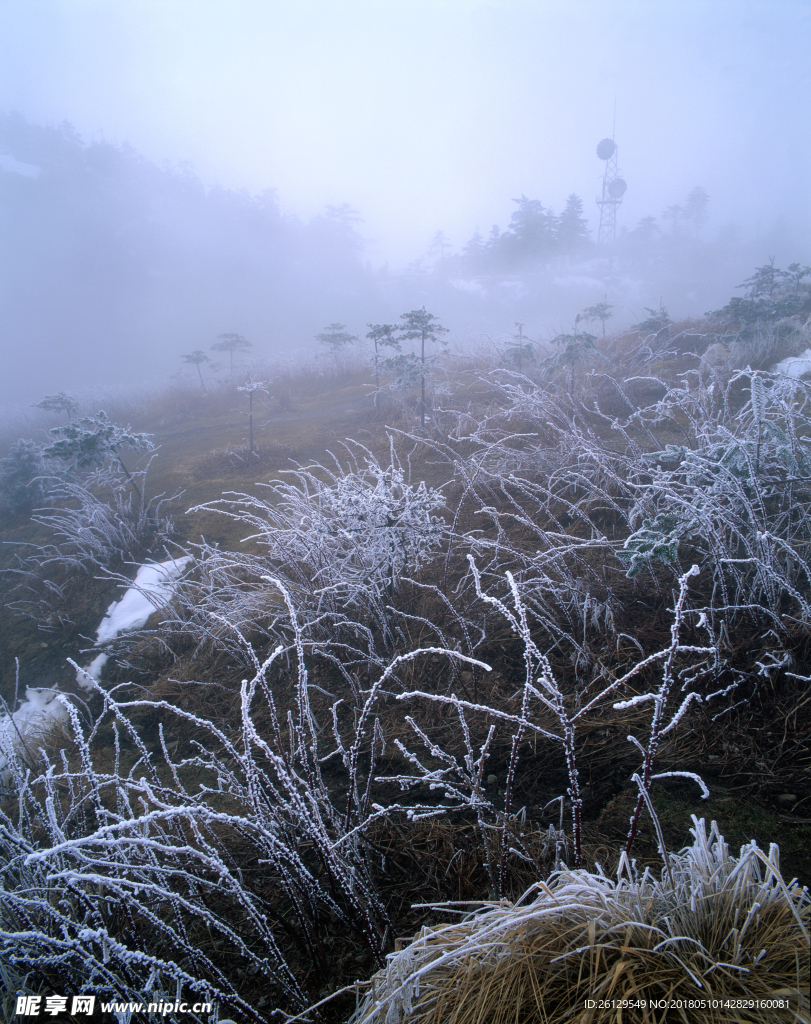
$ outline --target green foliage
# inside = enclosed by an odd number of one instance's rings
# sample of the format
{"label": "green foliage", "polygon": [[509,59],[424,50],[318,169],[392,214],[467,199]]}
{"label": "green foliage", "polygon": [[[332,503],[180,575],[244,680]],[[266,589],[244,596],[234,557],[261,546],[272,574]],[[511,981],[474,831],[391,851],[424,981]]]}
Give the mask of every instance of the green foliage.
{"label": "green foliage", "polygon": [[78,470],[101,468],[112,455],[118,460],[118,453],[121,448],[139,451],[148,451],[154,448],[150,434],[131,432],[130,427],[121,427],[110,422],[103,409],[94,416],[84,417],[75,422],[51,429],[49,433],[57,439],[42,451],[43,457],[51,459],[59,459],[67,465]]}
{"label": "green foliage", "polygon": [[420,309],[408,312],[401,315],[400,319],[404,321],[398,340],[412,340],[417,339],[421,341],[424,361],[424,345],[426,341],[437,342],[448,344],[441,336],[450,332],[439,323],[439,318],[432,314],[428,314],[424,306]]}
{"label": "green foliage", "polygon": [[615,306],[604,301],[584,309],[580,315],[580,320],[586,323],[593,322],[597,320],[601,321],[602,327],[602,336],[605,337],[605,324],[607,320],[611,318],[613,314],[610,312]]}
{"label": "green foliage", "polygon": [[568,365],[573,366],[587,355],[596,352],[596,336],[578,329],[582,316],[577,314],[572,332],[562,333],[552,339],[552,343],[561,347],[561,351],[554,356],[546,360],[547,365],[553,366]]}
{"label": "green foliage", "polygon": [[504,359],[507,364],[515,368],[519,373],[523,371],[525,365],[537,363],[534,345],[523,336],[524,323],[516,321],[515,325],[518,329],[518,333],[512,336],[504,352]]}
{"label": "green foliage", "polygon": [[519,373],[530,364],[535,364],[537,361],[534,345],[530,342],[526,342],[520,343],[510,342],[505,350],[504,355],[505,362],[509,365],[517,369]]}
{"label": "green foliage", "polygon": [[365,336],[373,342],[376,355],[381,348],[390,347],[400,350],[400,341],[394,336],[394,332],[398,329],[395,325],[366,323],[370,330]]}
{"label": "green foliage", "polygon": [[573,192],[568,196],[563,211],[557,215],[538,200],[522,195],[512,201],[518,206],[513,212],[507,229],[502,233],[497,225],[493,226],[486,241],[478,230],[464,246],[458,259],[463,272],[475,274],[486,272],[498,273],[513,268],[522,269],[543,265],[557,255],[578,255],[587,250],[591,244],[588,227],[581,198]]}
{"label": "green foliage", "polygon": [[661,513],[652,520],[644,519],[642,527],[627,539],[622,550],[618,552],[620,559],[628,562],[627,577],[632,578],[638,576],[645,566],[655,560],[670,564],[676,561],[679,543],[684,531],[684,522],[679,517],[666,513]]}
{"label": "green foliage", "polygon": [[590,243],[588,227],[588,222],[584,215],[582,199],[572,192],[567,198],[566,205],[561,214],[557,217],[555,225],[555,248],[563,254],[575,254],[587,248]]}
{"label": "green foliage", "polygon": [[524,195],[512,201],[519,207],[513,212],[508,230],[501,238],[501,247],[507,262],[520,264],[542,259],[550,254],[554,248],[555,236],[555,217],[551,210],[544,208],[540,201],[529,199]]}
{"label": "green foliage", "polygon": [[425,371],[417,355],[413,353],[399,353],[398,355],[386,358],[381,363],[382,368],[393,377],[389,387],[393,390],[399,392],[406,392],[417,385]]}
{"label": "green foliage", "polygon": [[394,333],[397,329],[395,325],[366,323],[370,330],[365,336],[372,341],[374,346],[374,352],[373,361],[375,377],[375,408],[379,410],[379,397],[380,385],[379,374],[381,363],[381,350],[388,347],[400,351],[400,343]]}
{"label": "green foliage", "polygon": [[425,384],[428,368],[426,364],[425,346],[426,340],[435,343],[448,344],[441,335],[449,333],[448,329],[443,327],[436,316],[428,313],[423,305],[421,309],[408,312],[401,315],[400,319],[404,321],[399,340],[420,340],[421,350],[419,359],[420,369],[421,403],[420,402],[421,427],[425,427],[426,405],[426,397]]}
{"label": "green foliage", "polygon": [[[753,373],[749,378],[750,400],[733,420],[727,414],[728,395],[722,395],[717,409],[695,421],[696,432],[690,446],[671,445],[643,457],[652,466],[652,481],[646,490],[644,507],[657,509],[655,518],[646,517],[617,554],[628,564],[627,575],[633,578],[651,561],[676,562],[680,541],[690,545],[692,556],[713,565],[715,580],[725,596],[725,603],[757,601],[777,614],[784,596],[789,594],[801,608],[808,609],[807,589],[811,582],[804,554],[811,537],[811,443],[807,435],[807,392],[798,382]],[[660,416],[669,402],[686,411],[682,392],[672,392],[660,406]]]}

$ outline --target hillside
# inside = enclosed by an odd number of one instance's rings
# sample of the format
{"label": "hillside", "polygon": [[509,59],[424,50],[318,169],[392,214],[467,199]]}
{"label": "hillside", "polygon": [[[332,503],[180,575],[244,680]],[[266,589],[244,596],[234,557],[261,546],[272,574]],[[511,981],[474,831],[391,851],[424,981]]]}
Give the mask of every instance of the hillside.
{"label": "hillside", "polygon": [[[807,380],[780,372],[778,363],[808,347],[809,271],[763,267],[743,297],[704,321],[674,322],[662,308],[631,330],[598,339],[577,322],[544,352],[518,342],[497,365],[445,357],[429,374],[424,427],[418,387],[385,388],[376,412],[366,369],[336,362],[335,373],[255,371],[274,384],[258,396],[250,451],[243,375],[206,390],[188,383],[105,412],[132,437],[93,466],[62,458],[59,483],[40,485],[56,513],[35,513],[6,456],[4,540],[3,573],[3,596],[28,618],[2,612],[3,696],[13,704],[17,657],[20,687],[53,687],[76,697],[61,756],[18,745],[6,774],[7,890],[20,890],[18,848],[36,852],[36,870],[18,907],[16,971],[49,988],[57,970],[78,991],[89,977],[100,993],[207,991],[238,1019],[269,1020],[276,1006],[294,1012],[376,970],[396,944],[442,917],[426,903],[513,899],[563,866],[616,872],[623,850],[641,866],[661,865],[656,826],[673,852],[687,845],[692,815],[715,821],[733,851],[751,840],[780,845],[782,877],[811,882],[810,856],[811,394]],[[191,559],[170,601],[141,628],[112,640],[100,687],[81,689],[67,656],[84,666],[103,611],[134,578],[136,565],[182,556]],[[324,1020],[346,1019],[356,1000],[346,994],[324,1009]],[[761,983],[753,963],[750,977],[727,982],[741,997]],[[147,473],[136,440],[146,432],[157,453]],[[100,429],[86,408],[85,431]]]}

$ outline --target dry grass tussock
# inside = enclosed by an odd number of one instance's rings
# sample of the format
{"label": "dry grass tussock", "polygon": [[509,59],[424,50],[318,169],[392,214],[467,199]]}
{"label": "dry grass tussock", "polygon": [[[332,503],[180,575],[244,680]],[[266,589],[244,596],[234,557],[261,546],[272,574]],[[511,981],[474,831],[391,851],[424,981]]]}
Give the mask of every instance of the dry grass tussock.
{"label": "dry grass tussock", "polygon": [[677,854],[667,854],[661,876],[634,873],[626,860],[621,861],[618,880],[584,870],[564,870],[536,885],[517,904],[494,903],[452,925],[423,929],[411,943],[388,957],[388,965],[374,976],[368,996],[352,1018],[352,1024],[464,1024],[526,1021],[563,1022],[700,1020],[704,1022],[808,1021],[808,944],[811,907],[807,890],[782,879],[776,845],[767,854],[753,841],[733,857],[713,821],[708,834],[704,820],[694,817],[693,844]]}

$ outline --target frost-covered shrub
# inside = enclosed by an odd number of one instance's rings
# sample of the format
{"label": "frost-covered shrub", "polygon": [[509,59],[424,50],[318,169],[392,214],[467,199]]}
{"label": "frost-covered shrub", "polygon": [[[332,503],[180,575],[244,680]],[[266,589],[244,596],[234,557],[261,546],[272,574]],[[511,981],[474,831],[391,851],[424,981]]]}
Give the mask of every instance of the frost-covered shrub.
{"label": "frost-covered shrub", "polygon": [[123,449],[134,451],[151,451],[155,447],[149,434],[135,433],[128,427],[122,427],[111,422],[102,409],[96,415],[81,418],[50,430],[54,438],[51,444],[43,449],[44,458],[57,461],[75,472],[94,471],[107,474],[108,478],[122,473],[143,502],[143,493],[135,478],[139,474],[131,473],[123,461],[121,453]]}
{"label": "frost-covered shrub", "polygon": [[100,571],[104,573],[126,561],[140,561],[151,548],[165,544],[173,532],[171,505],[180,496],[176,494],[169,499],[158,498],[145,502],[119,487],[111,487],[104,501],[98,491],[82,484],[62,482],[51,496],[51,500],[59,503],[37,512],[31,519],[50,530],[53,540],[47,544],[21,544],[16,566],[6,571],[20,577],[11,607],[51,628],[69,617],[68,596],[76,580]]}
{"label": "frost-covered shrub", "polygon": [[274,617],[282,610],[275,592],[263,580],[269,573],[283,579],[303,623],[330,634],[338,620],[372,630],[389,630],[389,604],[405,578],[435,557],[447,529],[439,513],[445,507],[442,490],[410,482],[392,447],[389,464],[381,466],[374,454],[356,444],[349,469],[344,470],[337,461],[333,470],[317,464],[286,472],[292,479],[268,485],[268,500],[246,494],[231,494],[202,508],[219,512],[244,525],[249,533],[244,540],[258,548],[258,554],[225,552],[206,544],[197,549],[198,577],[181,585],[178,596],[191,629],[196,622],[206,629],[223,618],[244,633],[254,633],[259,627],[272,633]]}
{"label": "frost-covered shrub", "polygon": [[49,550],[76,565],[103,567],[114,561],[134,558],[145,548],[165,542],[172,533],[172,523],[169,513],[169,503],[174,500],[154,499],[146,504],[134,501],[132,493],[126,494],[119,488],[112,489],[106,502],[88,488],[78,485],[65,485],[56,496],[62,500],[62,506],[43,510],[33,517],[34,521],[51,529],[55,543]]}
{"label": "frost-covered shrub", "polygon": [[[479,826],[493,894],[506,897],[507,861],[514,856],[531,859],[515,809],[514,791],[519,785],[518,766],[536,740],[560,746],[569,782],[566,794],[571,805],[574,866],[582,866],[582,801],[575,736],[588,717],[610,707],[624,709],[646,705],[652,709],[647,735],[627,737],[643,756],[639,775],[633,775],[640,791],[625,851],[629,854],[636,837],[639,817],[653,781],[663,777],[687,777],[698,783],[705,799],[710,793],[697,774],[678,770],[654,774],[652,768],[662,738],[676,729],[692,703],[705,700],[697,685],[704,678],[717,679],[723,667],[711,634],[709,645],[686,644],[681,640],[689,579],[699,571],[694,566],[679,579],[679,592],[674,601],[670,645],[636,661],[627,671],[609,674],[600,669],[584,686],[569,687],[561,681],[537,641],[539,616],[534,614],[514,576],[507,572],[508,598],[503,600],[483,591],[480,574],[471,556],[471,567],[478,597],[497,611],[523,646],[525,674],[522,686],[508,707],[460,698],[454,693],[434,693],[423,690],[401,693],[397,699],[427,706],[443,706],[456,714],[463,743],[460,754],[432,740],[411,715],[406,718],[425,750],[420,756],[394,740],[412,769],[392,779],[405,788],[418,785],[442,792],[451,809],[472,811]],[[494,735],[501,726],[512,732],[502,810],[486,796],[483,781]],[[500,851],[493,856],[486,833],[500,832]],[[471,716],[487,729],[477,748]],[[655,666],[660,674],[656,684],[646,684],[648,671]],[[618,701],[617,697],[636,692],[630,699]]]}
{"label": "frost-covered shrub", "polygon": [[[811,567],[808,556],[811,536],[811,396],[807,385],[784,376],[755,373],[735,376],[723,393],[670,389],[657,407],[645,411],[644,418],[680,424],[685,442],[642,455],[650,470],[650,483],[640,491],[628,518],[634,529],[620,551],[630,577],[638,576],[652,560],[677,564],[680,548],[712,568],[714,583],[713,608],[731,615],[746,608],[758,614],[762,608],[781,629],[784,614],[807,619],[811,613]],[[730,410],[729,389],[739,382],[748,383],[750,399],[736,414]]]}
{"label": "frost-covered shrub", "polygon": [[[242,884],[227,855],[213,840],[217,811],[196,805],[161,780],[152,757],[117,705],[108,699],[104,713],[86,733],[71,702],[58,696],[71,721],[76,750],[51,759],[43,770],[31,772],[12,751],[7,767],[15,793],[0,809],[0,970],[24,979],[23,991],[51,990],[70,995],[85,993],[126,1001],[207,1001],[238,1010],[243,1020],[262,1020],[213,961],[205,940],[215,935],[227,942],[240,962],[266,974],[301,1007],[304,1001],[276,948],[258,900]],[[111,729],[114,759],[102,768],[93,749],[105,729]],[[230,906],[243,917],[240,929],[211,906]],[[208,1021],[208,1016],[189,1015],[192,1021]]]}
{"label": "frost-covered shrub", "polygon": [[[547,382],[537,382],[526,376],[502,370],[488,382],[495,388],[501,406],[476,422],[464,417],[469,432],[447,440],[425,442],[436,456],[450,464],[461,489],[451,526],[453,555],[462,559],[472,550],[488,586],[503,587],[505,569],[522,585],[522,597],[542,622],[550,638],[569,647],[579,666],[591,664],[586,633],[614,631],[615,613],[620,603],[613,586],[620,567],[615,554],[618,539],[628,535],[627,514],[632,505],[638,468],[635,451],[629,455],[616,445],[612,449],[590,421],[597,418],[577,396],[563,394]],[[472,578],[462,572],[457,589],[472,588]],[[446,560],[446,581],[451,577],[451,557]]]}
{"label": "frost-covered shrub", "polygon": [[[521,582],[527,599],[545,616],[548,632],[578,646],[577,659],[587,664],[585,625],[611,631],[621,604],[620,572],[635,580],[655,562],[671,566],[676,575],[692,562],[711,569],[711,606],[729,622],[737,616],[767,614],[783,629],[785,615],[806,619],[811,612],[811,393],[807,384],[780,374],[749,372],[733,374],[724,387],[694,372],[676,387],[652,378],[622,383],[604,375],[594,384],[625,413],[608,415],[576,396],[560,396],[522,376],[503,373],[496,382],[504,407],[454,445],[432,447],[451,462],[466,488],[463,499],[479,518],[483,528],[457,537],[458,544],[471,543],[485,575],[509,568]],[[639,408],[632,398],[633,386],[659,396]]]}
{"label": "frost-covered shrub", "polygon": [[766,370],[785,357],[796,355],[808,344],[808,327],[811,310],[811,267],[793,263],[785,270],[775,266],[773,261],[758,268],[738,287],[745,290],[744,295],[731,298],[728,304],[714,314],[723,326],[725,342],[730,345],[730,361],[733,366],[742,369]]}
{"label": "frost-covered shrub", "polygon": [[[254,673],[241,684],[239,725],[233,730],[163,701],[131,700],[94,688],[104,707],[87,728],[70,702],[60,695],[75,744],[31,772],[11,749],[8,764],[14,796],[0,811],[0,965],[27,977],[27,986],[141,1001],[147,993],[168,1000],[195,996],[231,1008],[242,1021],[264,1019],[241,992],[245,973],[261,976],[276,1005],[301,1013],[308,1001],[300,975],[290,965],[291,950],[319,982],[329,976],[327,933],[344,930],[381,965],[393,937],[384,901],[377,888],[377,856],[365,838],[368,824],[399,809],[374,804],[378,763],[386,745],[376,706],[402,664],[447,653],[438,649],[414,650],[393,660],[348,707],[310,680],[305,663],[306,647],[289,594],[278,580],[269,579],[290,619],[292,646],[278,646],[261,662],[247,646]],[[156,743],[148,744],[131,722],[145,713],[163,718]],[[181,755],[169,753],[173,734],[183,738]],[[215,954],[216,942],[228,945],[225,960]],[[259,875],[245,868],[246,862],[262,865]]]}
{"label": "frost-covered shrub", "polygon": [[803,315],[807,318],[811,303],[811,285],[806,279],[811,277],[811,267],[793,263],[785,270],[774,266],[773,259],[770,264],[766,264],[756,269],[752,276],[736,287],[746,290],[744,296],[731,298],[728,304],[714,313],[722,322],[735,326],[741,336],[747,337],[767,326],[781,326],[784,332],[793,330],[792,318]]}
{"label": "frost-covered shrub", "polygon": [[47,465],[43,456],[42,446],[31,440],[20,439],[11,446],[7,456],[0,459],[0,508],[11,514],[26,513],[39,506],[47,499],[50,486],[58,481],[53,467]]}

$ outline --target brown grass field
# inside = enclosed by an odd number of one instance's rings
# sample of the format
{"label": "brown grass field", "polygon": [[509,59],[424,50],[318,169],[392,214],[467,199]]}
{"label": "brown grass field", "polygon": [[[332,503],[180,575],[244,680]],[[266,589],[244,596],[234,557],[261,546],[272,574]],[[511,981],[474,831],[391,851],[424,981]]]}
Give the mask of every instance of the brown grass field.
{"label": "brown grass field", "polygon": [[[442,450],[468,454],[475,446],[458,441],[460,422],[499,415],[504,399],[486,367],[458,365],[446,367],[447,414],[436,413],[424,440],[415,426],[414,405],[387,400],[376,414],[364,370],[350,367],[337,376],[288,375],[289,404],[269,398],[254,420],[255,452],[248,452],[245,397],[229,385],[207,395],[189,385],[106,410],[112,419],[153,434],[159,451],[148,477],[149,495],[182,493],[176,502],[170,554],[204,539],[224,551],[258,551],[257,545],[244,545],[245,525],[211,511],[184,512],[230,491],[260,496],[293,465],[329,464],[330,452],[346,463],[344,440],[353,439],[384,460],[392,434],[401,459],[409,463],[412,480],[444,487],[447,521],[486,537],[488,527]],[[732,854],[755,839],[763,851],[779,845],[779,870],[785,882],[811,883],[811,694],[801,677],[809,674],[809,623],[796,617],[777,639],[756,620],[742,619],[723,640],[727,663],[751,679],[768,654],[785,656],[786,668],[762,673],[757,686],[742,684],[724,717],[697,702],[657,749],[656,772],[689,771],[702,776],[711,794],[703,801],[695,783],[684,777],[663,778],[652,787],[651,798],[668,851],[691,847],[691,814],[716,823]],[[584,946],[594,978],[622,963],[632,983],[617,986],[625,994],[646,991],[641,976],[659,969],[643,939],[624,932],[598,948],[587,921],[603,918],[595,912],[521,936],[512,976],[491,972],[493,949],[465,963],[451,957],[441,983],[451,993],[465,972],[479,971],[490,1001],[458,1005],[415,996],[402,1021],[519,1021],[809,1020],[795,998],[785,1015],[705,1016],[700,1013],[582,1015],[580,1007],[588,986],[548,967],[563,952]],[[366,842],[378,865],[377,885],[391,924],[387,948],[402,948],[414,934],[446,951],[471,940],[477,919],[450,928],[434,903],[495,900],[480,834],[468,812],[451,812],[421,821],[381,817],[367,827]],[[584,869],[615,875],[638,796],[631,778],[641,759],[626,737],[646,734],[646,705],[616,711],[608,703],[581,725],[576,737],[582,807]],[[4,607],[0,616],[0,692],[9,705],[14,699],[16,658],[22,686],[56,686],[75,693],[74,672],[65,659],[84,660],[103,611],[121,593],[121,584],[92,572],[64,581],[70,621],[50,631]],[[133,669],[111,664],[104,678],[105,687],[133,680],[148,701],[165,701],[230,729],[239,718],[239,687],[246,668],[225,650],[177,641],[171,653],[146,639],[132,654]],[[529,857],[510,859],[504,898],[514,900],[572,855],[565,760],[560,746],[537,738],[524,745],[511,797]],[[313,1002],[371,975],[379,968],[368,945],[337,919],[321,919],[317,939],[329,969],[307,960],[290,898],[243,835],[229,838],[231,856],[254,894],[271,910],[284,956]],[[667,645],[671,623],[673,575],[658,562],[645,583],[615,578],[613,629],[588,628],[587,643],[595,664],[619,674],[641,656]],[[503,623],[495,623],[474,656],[492,665],[492,674],[473,670],[452,677],[444,663],[413,662],[402,674],[403,687],[446,692],[451,683],[477,702],[515,713],[523,677],[523,649]],[[624,391],[640,407],[659,396],[653,378],[675,381],[696,367],[701,348],[651,352],[643,368],[632,356],[638,338],[608,339],[615,378],[631,379]],[[201,928],[198,938],[244,999],[269,1021],[278,997],[261,977],[243,968],[226,944]],[[558,376],[555,386],[616,418],[624,407],[604,375],[588,377],[588,366]],[[376,711],[387,742],[377,773],[396,774],[406,768],[393,740],[414,742],[400,702],[386,698]],[[149,749],[159,751],[159,724],[175,759],[190,751],[191,734],[164,712],[141,709],[133,714]],[[428,737],[445,750],[461,752],[458,723],[449,707],[430,703],[411,710]],[[20,516],[6,518],[1,531],[0,566],[10,570],[21,544],[46,542],[46,530]],[[418,580],[452,596],[466,568],[462,552],[423,565]],[[490,798],[499,803],[509,773],[510,733],[497,732],[486,768]],[[632,857],[661,876],[665,871],[652,818],[644,810]],[[410,613],[436,625],[445,613],[440,600],[406,586],[399,597]],[[555,645],[549,659],[567,694],[582,685],[568,652]],[[328,661],[313,659],[310,677],[327,691],[341,693],[346,681]],[[323,1005],[320,1020],[346,1020],[366,987]],[[607,446],[622,442],[605,417],[580,422]],[[293,673],[280,671],[272,683],[280,706],[294,702]],[[521,507],[539,523],[538,507],[521,497],[512,507],[494,485],[486,492],[505,512]],[[19,599],[19,576],[5,571],[0,578],[3,603]],[[671,960],[657,992],[686,992]],[[412,618],[405,642],[414,646],[432,642],[428,629]],[[786,977],[797,971],[782,937],[775,940]],[[535,543],[517,520],[510,542],[517,547]],[[543,424],[512,421],[512,431],[539,436]],[[376,799],[398,799],[397,786],[383,783]],[[548,891],[578,882],[567,868]],[[316,714],[328,720],[330,702],[315,697]],[[615,898],[589,884],[594,905]],[[549,845],[562,820],[566,847]],[[109,756],[99,735],[95,751],[101,765]],[[730,982],[724,992],[746,993],[746,983]],[[343,781],[338,770],[326,780],[337,792]],[[578,536],[578,522],[569,518],[562,527]],[[134,567],[121,564],[113,568],[132,578]],[[260,655],[268,653],[259,634],[253,638]],[[564,1006],[566,986],[578,1008]],[[598,553],[588,571],[603,572]],[[682,324],[678,331],[699,333],[695,324]],[[760,979],[751,991],[772,992]],[[550,523],[562,516],[549,504]],[[166,558],[158,549],[142,557]]]}

